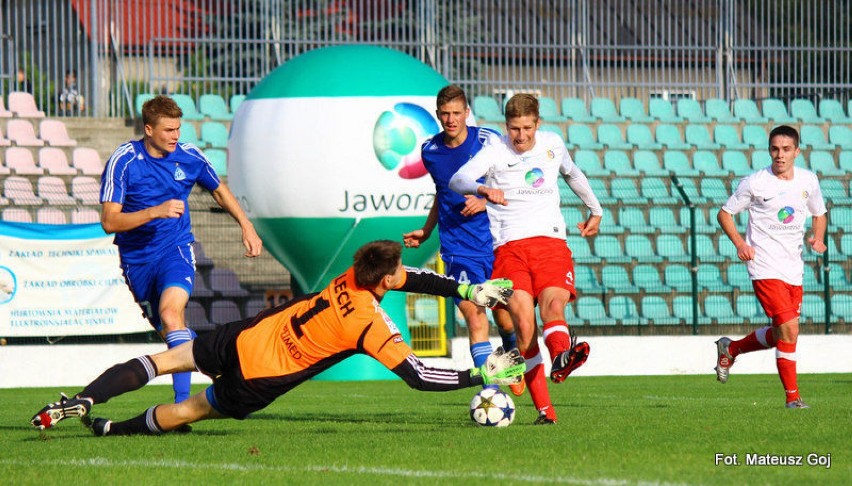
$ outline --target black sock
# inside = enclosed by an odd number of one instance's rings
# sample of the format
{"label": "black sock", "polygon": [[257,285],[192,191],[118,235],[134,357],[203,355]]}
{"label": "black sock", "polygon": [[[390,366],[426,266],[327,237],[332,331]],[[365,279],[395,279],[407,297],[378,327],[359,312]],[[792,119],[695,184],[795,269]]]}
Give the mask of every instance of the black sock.
{"label": "black sock", "polygon": [[120,422],[112,422],[108,435],[135,435],[139,434],[152,435],[163,433],[156,419],[156,406],[150,408],[138,416],[128,420]]}
{"label": "black sock", "polygon": [[112,367],[103,373],[76,395],[80,397],[91,398],[95,404],[107,402],[110,398],[141,388],[157,375],[157,368],[150,356],[146,355]]}

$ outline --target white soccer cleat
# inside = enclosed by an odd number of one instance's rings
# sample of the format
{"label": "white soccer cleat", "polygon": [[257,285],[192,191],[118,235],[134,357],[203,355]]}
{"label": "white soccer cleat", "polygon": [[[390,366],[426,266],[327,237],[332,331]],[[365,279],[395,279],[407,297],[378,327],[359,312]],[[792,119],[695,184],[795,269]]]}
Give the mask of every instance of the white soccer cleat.
{"label": "white soccer cleat", "polygon": [[732,341],[732,340],[726,337],[723,337],[716,341],[717,349],[717,365],[715,368],[717,380],[722,383],[726,383],[728,379],[730,367],[734,364],[735,358],[729,353],[729,347]]}

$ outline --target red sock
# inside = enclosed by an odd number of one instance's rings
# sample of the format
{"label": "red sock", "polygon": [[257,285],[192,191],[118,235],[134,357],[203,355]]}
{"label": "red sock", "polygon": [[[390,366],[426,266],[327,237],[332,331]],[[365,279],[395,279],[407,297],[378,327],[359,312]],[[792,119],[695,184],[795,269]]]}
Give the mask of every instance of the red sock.
{"label": "red sock", "polygon": [[734,358],[740,354],[775,347],[776,343],[770,326],[766,326],[751,333],[742,339],[730,343],[729,351]]}
{"label": "red sock", "polygon": [[536,342],[532,347],[522,354],[526,360],[527,370],[524,375],[525,381],[534,405],[539,412],[544,412],[549,419],[556,420],[556,414],[551,401],[544,372],[544,368],[540,351],[538,344]]}
{"label": "red sock", "polygon": [[557,355],[570,348],[570,333],[567,324],[564,320],[556,320],[545,323],[543,327],[543,335],[545,343],[552,359],[555,359]]}
{"label": "red sock", "polygon": [[783,386],[784,386],[787,402],[791,402],[800,398],[797,383],[796,358],[795,352],[796,350],[796,343],[791,343],[783,341],[778,341],[776,349],[776,360],[778,372]]}

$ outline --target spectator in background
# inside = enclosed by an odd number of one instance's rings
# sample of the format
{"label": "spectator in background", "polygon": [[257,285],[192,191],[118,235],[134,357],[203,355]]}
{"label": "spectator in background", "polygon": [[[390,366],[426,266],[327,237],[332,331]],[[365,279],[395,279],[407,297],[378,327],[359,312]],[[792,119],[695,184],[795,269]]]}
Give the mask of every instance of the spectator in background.
{"label": "spectator in background", "polygon": [[16,83],[15,90],[22,92],[33,93],[32,87],[31,83],[27,77],[25,70],[22,68],[18,68],[16,78]]}
{"label": "spectator in background", "polygon": [[75,70],[67,70],[65,75],[64,86],[63,90],[59,97],[60,107],[59,105],[61,115],[69,116],[78,115],[85,111],[85,101],[83,96],[79,93],[77,85],[77,75]]}

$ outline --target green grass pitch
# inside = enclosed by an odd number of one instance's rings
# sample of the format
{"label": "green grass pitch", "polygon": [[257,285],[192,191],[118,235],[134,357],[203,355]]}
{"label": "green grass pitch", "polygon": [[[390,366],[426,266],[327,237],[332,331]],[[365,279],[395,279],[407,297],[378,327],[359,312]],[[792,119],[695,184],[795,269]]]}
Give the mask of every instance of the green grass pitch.
{"label": "green grass pitch", "polygon": [[[516,399],[518,410],[514,424],[504,430],[478,427],[468,418],[468,403],[475,389],[446,393],[427,393],[411,390],[401,382],[309,382],[277,400],[273,405],[244,421],[224,420],[197,423],[192,433],[183,435],[95,438],[74,418],[42,433],[29,426],[30,415],[58,396],[59,389],[0,389],[0,425],[3,437],[0,458],[0,480],[4,484],[257,484],[472,484],[476,483],[609,485],[640,484],[852,484],[851,374],[802,375],[798,380],[809,410],[785,410],[781,386],[776,375],[733,375],[726,386],[716,383],[713,376],[617,377],[574,377],[550,390],[559,415],[559,424],[549,427],[531,426],[535,413],[528,394]],[[95,407],[93,415],[124,420],[155,404],[169,399],[171,387],[151,386]],[[773,457],[802,456],[803,465],[748,465],[748,454]],[[735,454],[739,465],[725,465]],[[807,465],[809,453],[813,460],[824,464]]]}

